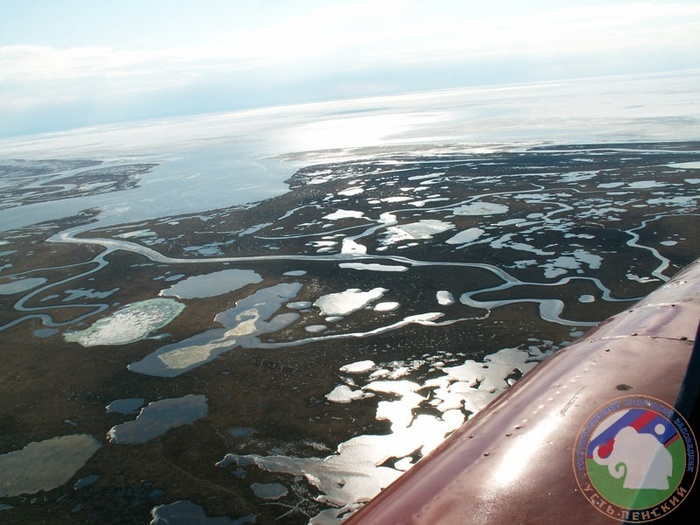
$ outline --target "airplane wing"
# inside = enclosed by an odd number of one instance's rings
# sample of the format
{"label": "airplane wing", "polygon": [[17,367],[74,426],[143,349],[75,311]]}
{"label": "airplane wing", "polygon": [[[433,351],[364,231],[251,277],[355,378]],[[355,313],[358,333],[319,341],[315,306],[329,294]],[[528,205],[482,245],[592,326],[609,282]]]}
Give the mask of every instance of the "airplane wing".
{"label": "airplane wing", "polygon": [[700,258],[675,277],[628,310],[606,320],[569,347],[556,353],[460,428],[428,456],[345,521],[346,525],[449,524],[480,524],[645,523],[690,523],[691,498],[697,474],[697,444],[692,430],[700,428],[700,412],[697,401],[700,384],[700,347],[697,343],[700,314]]}

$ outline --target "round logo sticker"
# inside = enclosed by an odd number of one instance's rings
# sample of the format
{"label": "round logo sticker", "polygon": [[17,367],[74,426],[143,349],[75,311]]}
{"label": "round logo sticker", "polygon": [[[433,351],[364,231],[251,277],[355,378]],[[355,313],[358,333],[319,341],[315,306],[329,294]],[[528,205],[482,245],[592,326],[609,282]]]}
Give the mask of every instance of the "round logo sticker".
{"label": "round logo sticker", "polygon": [[579,432],[574,449],[574,470],[580,489],[589,502],[601,512],[616,520],[622,520],[632,523],[642,523],[661,518],[676,509],[691,491],[697,475],[696,455],[697,447],[695,438],[686,420],[665,402],[646,396],[625,396],[613,400],[602,406],[590,416]]}

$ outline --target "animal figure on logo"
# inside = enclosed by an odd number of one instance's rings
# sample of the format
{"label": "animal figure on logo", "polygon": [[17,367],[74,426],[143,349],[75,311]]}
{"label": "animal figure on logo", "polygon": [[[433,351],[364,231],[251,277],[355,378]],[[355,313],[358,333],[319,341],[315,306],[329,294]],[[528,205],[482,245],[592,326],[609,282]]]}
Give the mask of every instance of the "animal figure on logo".
{"label": "animal figure on logo", "polygon": [[647,433],[640,433],[629,425],[619,431],[610,443],[597,446],[593,452],[593,458],[596,463],[602,466],[607,466],[611,476],[617,479],[624,477],[623,487],[629,489],[647,489],[668,490],[669,486],[668,479],[672,474],[673,465],[671,453],[664,447],[654,435]]}

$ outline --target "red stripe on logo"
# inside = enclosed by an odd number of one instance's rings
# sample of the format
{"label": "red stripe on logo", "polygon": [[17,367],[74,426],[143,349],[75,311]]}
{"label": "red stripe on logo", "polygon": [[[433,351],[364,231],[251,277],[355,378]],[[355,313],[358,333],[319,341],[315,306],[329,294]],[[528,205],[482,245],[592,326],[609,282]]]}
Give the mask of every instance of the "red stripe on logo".
{"label": "red stripe on logo", "polygon": [[658,415],[654,412],[650,411],[646,411],[628,426],[630,426],[639,432],[639,431]]}

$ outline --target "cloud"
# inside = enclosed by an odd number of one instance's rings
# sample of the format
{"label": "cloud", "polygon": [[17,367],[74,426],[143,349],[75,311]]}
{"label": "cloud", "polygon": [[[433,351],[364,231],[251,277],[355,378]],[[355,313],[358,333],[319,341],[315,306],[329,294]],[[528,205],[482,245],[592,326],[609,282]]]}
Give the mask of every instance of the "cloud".
{"label": "cloud", "polygon": [[374,52],[376,60],[391,58],[417,62],[482,58],[525,57],[536,59],[575,54],[612,53],[643,49],[668,50],[700,50],[700,43],[696,37],[700,32],[700,5],[644,3],[565,8],[543,11],[535,9],[519,15],[485,19],[464,17],[438,23],[434,20],[424,19],[411,24],[389,25],[384,36],[388,46]]}
{"label": "cloud", "polygon": [[[671,2],[639,2],[596,5],[555,3],[538,10],[538,3],[499,3],[500,9],[470,2],[375,1],[320,3],[313,9],[292,10],[292,16],[276,17],[266,25],[244,30],[240,20],[235,31],[212,31],[211,35],[196,25],[177,26],[183,32],[178,39],[157,38],[157,25],[148,36],[149,48],[140,48],[140,39],[125,39],[98,46],[11,45],[0,47],[0,110],[19,119],[23,110],[79,104],[97,111],[107,107],[142,107],[162,93],[161,101],[180,101],[197,93],[220,94],[232,108],[307,100],[314,94],[324,98],[369,95],[399,87],[405,91],[469,84],[470,77],[479,81],[520,82],[523,69],[555,72],[558,66],[565,75],[575,69],[585,74],[607,73],[626,61],[637,60],[639,72],[647,59],[649,71],[660,64],[682,63],[677,57],[700,55],[700,4]],[[203,100],[196,107],[207,110]]]}
{"label": "cloud", "polygon": [[159,75],[165,75],[168,81],[187,82],[210,73],[248,71],[254,69],[293,65],[300,68],[333,66],[347,70],[386,63],[525,56],[530,57],[564,55],[575,53],[614,52],[647,47],[657,49],[699,49],[700,5],[648,3],[617,4],[554,9],[486,18],[470,16],[470,9],[464,8],[456,12],[437,9],[415,11],[415,5],[398,1],[374,2],[336,4],[278,22],[260,30],[213,35],[207,44],[192,47],[175,42],[161,49],[141,50],[124,47],[76,47],[61,49],[47,46],[19,45],[0,47],[0,83],[95,78],[145,80],[151,81]]}

